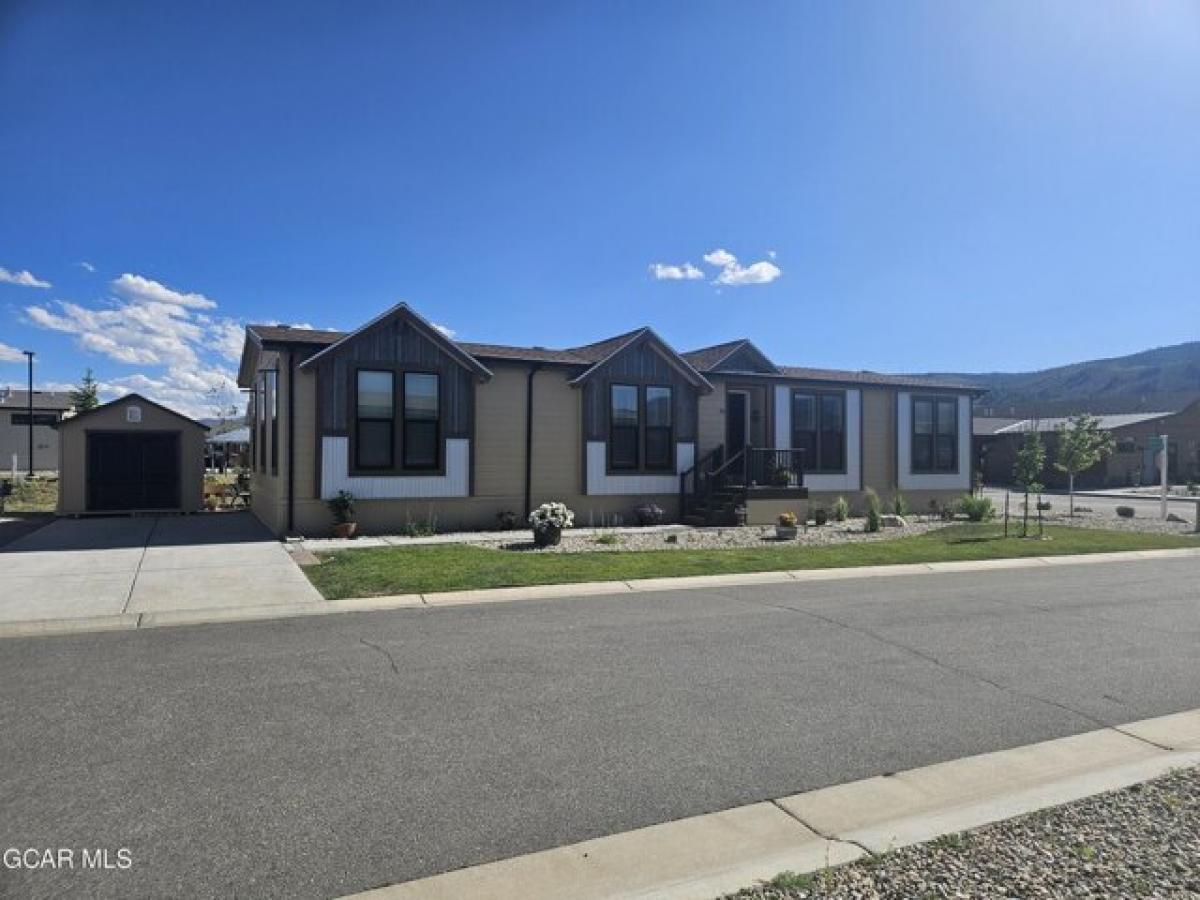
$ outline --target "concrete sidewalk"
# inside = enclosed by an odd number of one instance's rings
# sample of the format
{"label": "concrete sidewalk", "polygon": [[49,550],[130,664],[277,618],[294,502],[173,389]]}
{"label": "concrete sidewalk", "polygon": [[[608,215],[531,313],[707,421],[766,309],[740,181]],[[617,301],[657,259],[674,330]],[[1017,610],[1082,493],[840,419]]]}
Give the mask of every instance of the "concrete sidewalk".
{"label": "concrete sidewalk", "polygon": [[248,512],[183,516],[113,517],[56,520],[0,549],[0,624],[41,622],[44,629],[87,630],[135,623],[141,614],[171,612],[202,608],[231,610],[269,605],[306,606],[325,602],[278,541]]}
{"label": "concrete sidewalk", "polygon": [[[206,594],[198,589],[185,597],[200,595],[192,604],[163,602],[113,614],[84,615],[67,618],[0,622],[0,638],[256,621],[345,613],[477,605],[534,600],[560,600],[607,595],[774,584],[783,584],[1011,570],[1181,558],[1200,558],[1200,547],[1195,548],[1097,553],[1059,556],[869,566],[651,578],[624,581],[584,582],[324,600],[293,562],[281,567],[266,566],[267,576],[280,576],[280,583],[272,585],[276,599],[262,603],[254,593],[239,593],[235,582],[227,604],[200,606]],[[302,587],[294,585],[297,576],[305,582]],[[91,576],[97,584],[103,573]]]}
{"label": "concrete sidewalk", "polygon": [[1200,709],[1005,750],[978,755],[639,829],[355,894],[357,900],[455,900],[460,897],[487,897],[497,900],[648,898],[707,900],[767,881],[782,872],[811,873],[903,847],[1150,780],[1178,768],[1200,765]]}

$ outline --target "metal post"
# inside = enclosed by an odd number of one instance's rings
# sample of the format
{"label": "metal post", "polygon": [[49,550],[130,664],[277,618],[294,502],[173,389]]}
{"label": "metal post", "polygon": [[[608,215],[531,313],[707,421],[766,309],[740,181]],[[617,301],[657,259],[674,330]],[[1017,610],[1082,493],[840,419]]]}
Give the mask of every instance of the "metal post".
{"label": "metal post", "polygon": [[1004,536],[1006,539],[1009,535],[1009,515],[1010,495],[1010,491],[1006,489],[1005,493],[1004,516]]}
{"label": "metal post", "polygon": [[28,476],[31,480],[34,475],[34,429],[33,408],[33,369],[34,351],[21,351],[26,355],[28,362],[28,450],[29,455],[28,462]]}
{"label": "metal post", "polygon": [[1159,437],[1161,444],[1159,455],[1161,494],[1161,518],[1165,521],[1168,515],[1168,472],[1169,464],[1168,435],[1164,434]]}

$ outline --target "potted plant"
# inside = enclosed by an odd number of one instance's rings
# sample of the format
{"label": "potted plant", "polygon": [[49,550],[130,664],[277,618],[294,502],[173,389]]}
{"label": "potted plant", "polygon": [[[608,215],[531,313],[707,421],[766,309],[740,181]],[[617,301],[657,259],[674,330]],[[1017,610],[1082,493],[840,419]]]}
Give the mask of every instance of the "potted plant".
{"label": "potted plant", "polygon": [[775,528],[776,540],[791,540],[797,537],[797,524],[798,520],[795,513],[790,511],[779,514]]}
{"label": "potted plant", "polygon": [[353,538],[357,530],[357,523],[355,519],[354,496],[349,492],[342,490],[335,497],[327,501],[327,505],[334,517],[334,536],[343,539]]}
{"label": "potted plant", "polygon": [[558,502],[543,503],[529,515],[529,520],[533,530],[534,543],[537,547],[542,548],[560,544],[562,530],[573,526],[573,512],[567,508],[565,504]]}

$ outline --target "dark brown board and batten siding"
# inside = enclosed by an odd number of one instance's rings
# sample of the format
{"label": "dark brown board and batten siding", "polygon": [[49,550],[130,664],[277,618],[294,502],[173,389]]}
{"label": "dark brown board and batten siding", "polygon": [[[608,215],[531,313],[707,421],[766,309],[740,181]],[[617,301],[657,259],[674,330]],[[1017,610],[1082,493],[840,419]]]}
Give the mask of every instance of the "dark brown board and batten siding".
{"label": "dark brown board and batten siding", "polygon": [[608,440],[609,408],[609,386],[615,383],[622,384],[671,386],[673,390],[673,417],[676,442],[690,442],[696,439],[698,393],[695,387],[645,341],[621,352],[590,376],[583,386],[584,433],[587,440],[604,441]]}
{"label": "dark brown board and batten siding", "polygon": [[[318,362],[319,430],[324,435],[348,435],[355,370],[375,365],[440,374],[440,397],[444,438],[467,438],[471,437],[474,376],[459,363],[407,322],[396,320],[351,339]],[[398,380],[395,391],[403,391],[402,385]]]}

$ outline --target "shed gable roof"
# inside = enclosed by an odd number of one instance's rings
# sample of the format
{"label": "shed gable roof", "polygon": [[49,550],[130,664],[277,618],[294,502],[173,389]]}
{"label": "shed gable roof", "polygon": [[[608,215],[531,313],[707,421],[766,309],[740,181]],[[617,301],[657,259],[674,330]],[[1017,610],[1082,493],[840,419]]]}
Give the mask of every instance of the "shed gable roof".
{"label": "shed gable roof", "polygon": [[130,393],[121,397],[70,417],[62,420],[58,425],[59,429],[72,427],[77,423],[99,412],[136,402],[145,405],[150,406],[179,419],[184,423],[208,431],[209,426],[168,407],[136,393]]}

